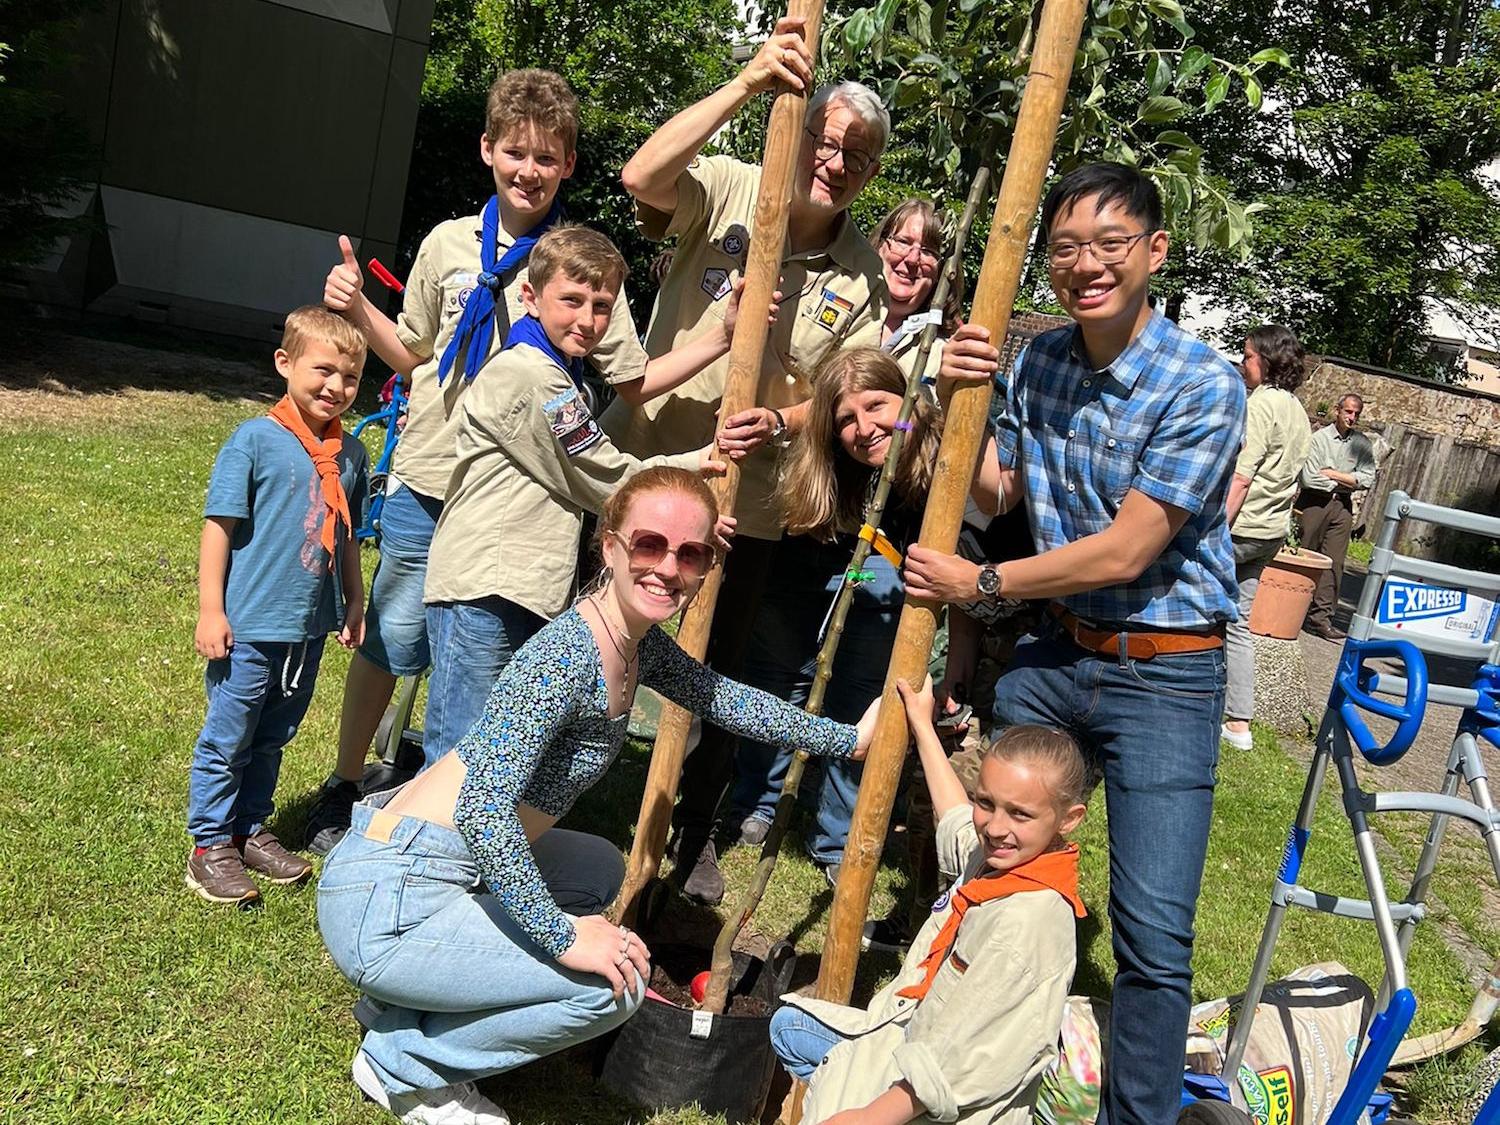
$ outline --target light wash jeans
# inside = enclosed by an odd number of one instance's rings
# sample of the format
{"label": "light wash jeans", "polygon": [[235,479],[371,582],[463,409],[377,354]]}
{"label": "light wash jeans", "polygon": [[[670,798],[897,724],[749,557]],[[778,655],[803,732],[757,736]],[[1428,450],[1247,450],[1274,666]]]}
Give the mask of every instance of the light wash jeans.
{"label": "light wash jeans", "polygon": [[429,549],[443,501],[415,492],[401,483],[386,495],[380,518],[379,560],[371,581],[366,616],[366,636],[359,653],[374,665],[398,677],[418,676],[428,668],[430,657],[423,593]]}
{"label": "light wash jeans", "polygon": [[805,1083],[834,1047],[845,1041],[846,1037],[805,1011],[789,1004],[781,1007],[773,1013],[770,1025],[772,1047],[783,1067],[793,1077]]}
{"label": "light wash jeans", "polygon": [[227,656],[207,663],[205,678],[208,706],[204,724],[194,748],[189,778],[188,829],[196,845],[206,847],[258,832],[274,811],[274,795],[285,746],[292,740],[311,702],[325,640],[321,637],[295,643],[236,641]]}
{"label": "light wash jeans", "polygon": [[[398,789],[355,806],[351,830],[326,859],[318,891],[318,927],[339,970],[364,994],[355,1011],[368,1030],[361,1045],[386,1091],[395,1095],[442,1087],[505,1071],[603,1034],[633,1015],[646,990],[637,975],[618,1000],[603,977],[566,970],[534,944],[481,885],[478,870],[457,831],[415,818],[384,818],[372,829],[372,818]],[[613,899],[625,876],[620,850],[599,837],[553,828],[532,844],[532,852],[554,898],[565,911],[577,916],[601,913]]]}
{"label": "light wash jeans", "polygon": [[1224,711],[1226,720],[1250,721],[1253,717],[1255,676],[1254,648],[1248,624],[1252,604],[1258,590],[1261,574],[1285,541],[1284,537],[1273,540],[1232,539],[1239,585],[1238,619],[1226,626],[1225,652],[1227,665],[1227,686]]}
{"label": "light wash jeans", "polygon": [[1221,649],[1142,660],[1096,654],[1078,646],[1049,618],[1036,636],[1023,637],[996,688],[994,716],[998,728],[1031,722],[1068,730],[1102,771],[1108,824],[1110,916],[1116,964],[1109,1050],[1111,1069],[1100,1120],[1115,1125],[1157,1125],[1177,1119],[1191,995],[1194,922],[1210,827],[1225,689],[1225,660]]}
{"label": "light wash jeans", "polygon": [[507,599],[493,596],[477,600],[427,605],[427,629],[432,655],[432,671],[428,684],[423,745],[426,768],[458,744],[480,718],[495,681],[521,646],[546,623],[544,618]]}

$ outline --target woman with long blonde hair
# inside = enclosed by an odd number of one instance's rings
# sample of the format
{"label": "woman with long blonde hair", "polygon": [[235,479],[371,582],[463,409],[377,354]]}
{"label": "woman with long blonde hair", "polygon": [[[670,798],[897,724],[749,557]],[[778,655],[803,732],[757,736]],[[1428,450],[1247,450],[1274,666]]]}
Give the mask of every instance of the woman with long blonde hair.
{"label": "woman with long blonde hair", "polygon": [[[780,543],[748,647],[743,674],[747,682],[800,705],[808,699],[828,610],[844,581],[866,506],[897,427],[906,378],[898,363],[882,350],[866,347],[841,350],[818,371],[804,426],[785,455],[779,483],[788,536]],[[941,434],[941,414],[924,396],[918,396],[880,529],[881,537],[859,576],[823,709],[829,718],[861,714],[880,694],[904,594],[896,561],[918,534]],[[730,824],[740,824],[740,841],[756,845],[766,836],[791,752],[743,738],[737,754]],[[810,854],[834,878],[842,856],[858,785],[858,766],[828,761],[820,780],[806,790],[816,803],[815,824],[806,839]],[[976,484],[979,503],[993,510],[995,480]]]}

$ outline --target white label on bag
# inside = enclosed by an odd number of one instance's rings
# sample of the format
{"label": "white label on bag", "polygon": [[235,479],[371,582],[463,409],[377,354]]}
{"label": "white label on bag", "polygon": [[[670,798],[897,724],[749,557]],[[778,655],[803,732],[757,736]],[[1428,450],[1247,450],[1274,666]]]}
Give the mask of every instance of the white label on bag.
{"label": "white label on bag", "polygon": [[1389,579],[1383,587],[1377,613],[1379,623],[1407,633],[1472,641],[1487,642],[1494,636],[1500,605],[1462,589],[1416,583],[1399,579]]}
{"label": "white label on bag", "polygon": [[707,1011],[697,1010],[692,1013],[690,1032],[690,1037],[697,1039],[707,1039],[711,1031],[713,1020],[713,1014]]}

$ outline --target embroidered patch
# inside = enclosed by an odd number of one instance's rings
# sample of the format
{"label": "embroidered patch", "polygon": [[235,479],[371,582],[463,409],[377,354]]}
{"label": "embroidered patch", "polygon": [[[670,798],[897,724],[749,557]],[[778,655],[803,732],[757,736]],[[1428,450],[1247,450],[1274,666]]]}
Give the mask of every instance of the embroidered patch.
{"label": "embroidered patch", "polygon": [[445,311],[452,313],[459,312],[465,307],[477,284],[477,275],[470,272],[460,272],[452,275],[446,286]]}
{"label": "embroidered patch", "polygon": [[567,457],[574,457],[595,445],[604,438],[600,428],[575,388],[570,388],[543,404],[543,411],[552,434],[562,447]]}
{"label": "embroidered patch", "polygon": [[719,301],[731,291],[731,284],[729,271],[716,267],[712,267],[705,270],[701,283],[701,289],[715,301]]}
{"label": "embroidered patch", "polygon": [[933,913],[940,913],[948,906],[951,896],[951,891],[946,891],[933,903],[932,910]]}
{"label": "embroidered patch", "polygon": [[853,303],[829,289],[824,289],[814,318],[818,324],[830,331],[836,331],[844,319],[853,312]]}
{"label": "embroidered patch", "polygon": [[739,258],[744,252],[748,243],[749,235],[748,231],[744,225],[736,223],[730,226],[725,233],[721,241],[721,248],[724,253],[732,257]]}

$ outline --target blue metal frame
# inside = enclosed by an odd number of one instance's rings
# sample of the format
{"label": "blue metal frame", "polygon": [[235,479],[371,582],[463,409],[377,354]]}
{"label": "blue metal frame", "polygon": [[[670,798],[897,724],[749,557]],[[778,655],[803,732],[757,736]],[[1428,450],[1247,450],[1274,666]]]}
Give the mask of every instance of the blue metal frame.
{"label": "blue metal frame", "polygon": [[391,400],[379,411],[363,418],[354,430],[353,437],[359,439],[364,429],[372,423],[385,426],[385,440],[383,449],[370,476],[365,518],[361,526],[356,531],[356,537],[360,542],[379,538],[379,521],[385,498],[386,486],[395,450],[399,440],[402,421],[408,402],[404,377],[398,374],[391,383]]}

